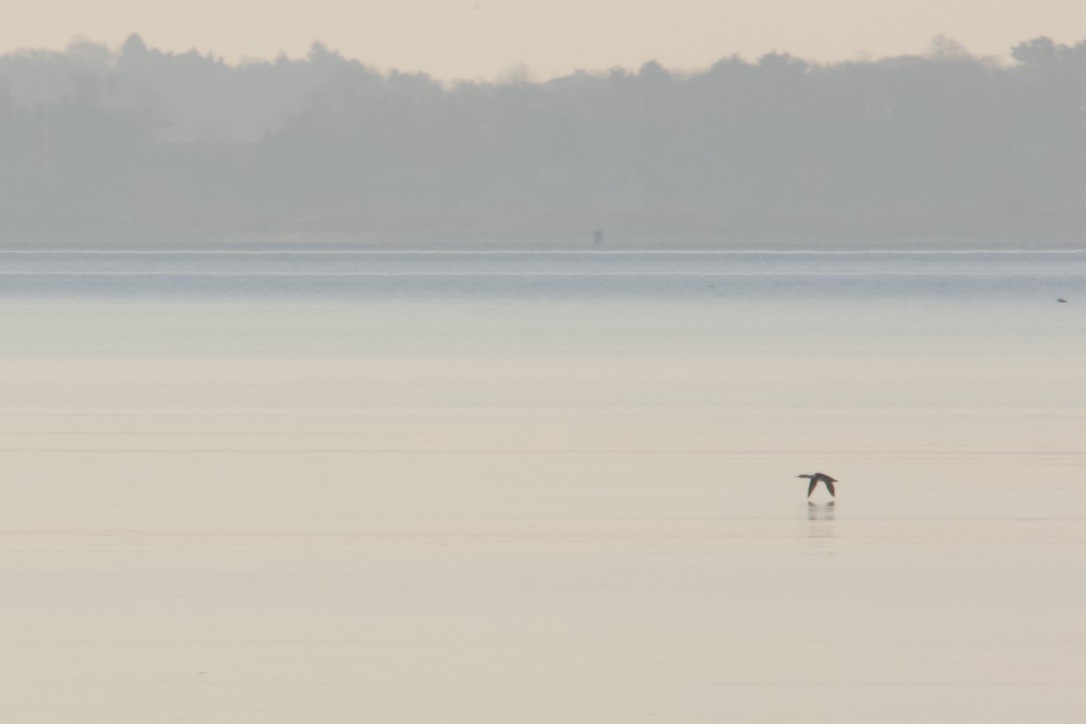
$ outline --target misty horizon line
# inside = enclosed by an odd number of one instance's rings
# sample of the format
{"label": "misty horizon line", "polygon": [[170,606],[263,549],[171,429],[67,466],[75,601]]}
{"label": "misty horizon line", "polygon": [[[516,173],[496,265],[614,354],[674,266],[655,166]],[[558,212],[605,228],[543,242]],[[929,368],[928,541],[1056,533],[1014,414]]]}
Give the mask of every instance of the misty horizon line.
{"label": "misty horizon line", "polygon": [[[809,58],[782,48],[776,48],[751,57],[737,52],[723,52],[712,62],[698,66],[682,67],[665,65],[653,55],[634,65],[615,64],[604,67],[576,68],[571,71],[543,74],[524,61],[511,60],[504,67],[488,76],[443,76],[438,71],[429,69],[403,69],[349,56],[319,39],[313,39],[304,55],[291,55],[283,49],[273,57],[245,56],[230,60],[213,49],[201,50],[194,46],[184,51],[165,49],[148,43],[140,32],[134,30],[118,45],[76,34],[62,50],[43,47],[18,47],[0,54],[0,59],[23,56],[76,54],[81,55],[110,54],[115,64],[126,44],[137,43],[151,53],[167,57],[195,57],[237,70],[252,66],[304,62],[320,56],[329,56],[384,76],[395,75],[419,76],[444,84],[476,83],[489,84],[539,84],[581,75],[600,77],[616,73],[634,73],[647,65],[659,66],[677,77],[702,74],[720,62],[762,63],[765,59],[780,58],[796,60],[811,68],[826,68],[859,64],[871,64],[912,59],[970,60],[1000,67],[1009,67],[1022,63],[1015,55],[1015,49],[1034,42],[1046,42],[1058,45],[1047,35],[1025,38],[1008,48],[1004,54],[975,54],[962,43],[946,34],[936,33],[923,52],[878,54],[862,50],[853,56],[829,60]],[[1082,39],[1076,45],[1086,41],[1085,33]]]}
{"label": "misty horizon line", "polygon": [[305,59],[233,65],[201,54],[154,51],[135,33],[116,51],[90,41],[73,43],[67,51],[0,55],[0,241],[158,244],[197,238],[225,243],[261,240],[425,244],[582,243],[600,235],[633,244],[772,246],[1080,247],[1086,229],[1086,40],[1069,46],[1041,36],[1012,48],[1013,66],[974,56],[948,38],[937,41],[929,55],[815,65],[785,54],[765,55],[755,63],[725,57],[703,72],[675,73],[652,61],[635,71],[585,72],[537,83],[523,74],[495,83],[444,83],[423,74],[377,71],[317,44]]}

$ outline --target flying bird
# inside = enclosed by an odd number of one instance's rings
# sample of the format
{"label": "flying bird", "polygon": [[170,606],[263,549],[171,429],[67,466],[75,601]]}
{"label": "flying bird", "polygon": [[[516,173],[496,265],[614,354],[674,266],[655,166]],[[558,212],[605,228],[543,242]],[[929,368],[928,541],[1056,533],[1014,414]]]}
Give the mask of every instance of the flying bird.
{"label": "flying bird", "polygon": [[1064,298],[1057,298],[1056,302],[1057,301],[1059,303],[1067,303],[1067,300]]}
{"label": "flying bird", "polygon": [[812,474],[806,474],[798,475],[797,477],[810,479],[810,483],[808,489],[807,496],[810,497],[819,482],[823,482],[831,495],[835,497],[835,488],[834,484],[837,480],[827,475],[820,472]]}

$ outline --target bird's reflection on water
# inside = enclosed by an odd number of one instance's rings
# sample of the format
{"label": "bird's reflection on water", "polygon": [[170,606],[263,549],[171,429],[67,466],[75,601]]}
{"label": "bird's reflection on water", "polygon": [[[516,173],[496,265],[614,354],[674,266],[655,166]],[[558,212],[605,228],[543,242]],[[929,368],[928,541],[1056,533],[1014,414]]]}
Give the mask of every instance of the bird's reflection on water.
{"label": "bird's reflection on water", "polygon": [[833,524],[835,517],[835,501],[821,504],[808,501],[807,506],[808,530],[808,538],[815,539],[833,538]]}

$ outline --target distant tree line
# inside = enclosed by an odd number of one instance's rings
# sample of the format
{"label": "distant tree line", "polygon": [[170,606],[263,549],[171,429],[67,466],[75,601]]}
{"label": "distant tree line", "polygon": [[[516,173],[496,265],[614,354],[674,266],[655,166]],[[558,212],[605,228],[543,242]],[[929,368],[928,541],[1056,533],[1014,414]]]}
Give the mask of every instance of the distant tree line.
{"label": "distant tree line", "polygon": [[736,245],[826,243],[966,243],[1077,244],[1086,229],[1086,42],[1066,46],[1041,37],[1016,46],[1009,63],[971,56],[951,41],[939,40],[927,55],[827,64],[810,63],[786,54],[769,54],[753,62],[730,56],[699,72],[673,72],[652,61],[635,71],[580,72],[550,81],[441,82],[426,75],[377,71],[315,44],[306,58],[229,63],[209,55],[155,51],[134,34],[117,51],[88,41],[74,41],[65,52],[23,51],[0,56],[0,238],[9,243],[262,240],[396,242],[590,242],[599,228],[607,241]]}

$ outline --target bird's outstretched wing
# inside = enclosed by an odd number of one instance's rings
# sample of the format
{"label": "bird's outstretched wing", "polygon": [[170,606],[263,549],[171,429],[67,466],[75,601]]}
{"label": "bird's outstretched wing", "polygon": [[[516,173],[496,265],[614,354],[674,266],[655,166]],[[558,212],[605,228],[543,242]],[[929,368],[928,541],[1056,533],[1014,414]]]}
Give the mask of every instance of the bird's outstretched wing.
{"label": "bird's outstretched wing", "polygon": [[835,497],[835,492],[834,479],[827,477],[826,476],[823,480],[831,495]]}
{"label": "bird's outstretched wing", "polygon": [[815,477],[810,480],[807,496],[810,497],[818,483],[818,481]]}

